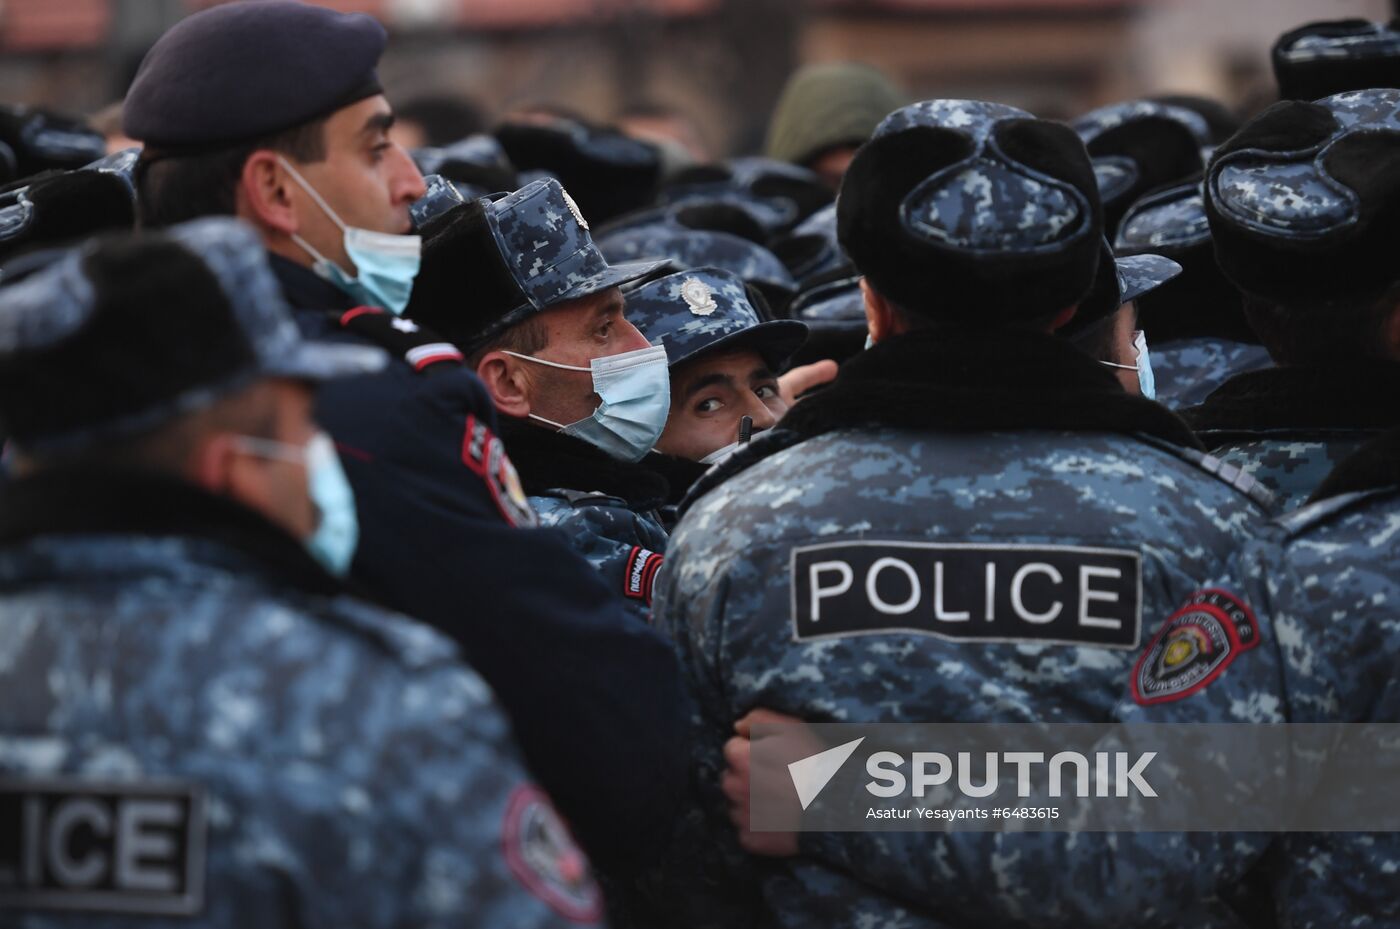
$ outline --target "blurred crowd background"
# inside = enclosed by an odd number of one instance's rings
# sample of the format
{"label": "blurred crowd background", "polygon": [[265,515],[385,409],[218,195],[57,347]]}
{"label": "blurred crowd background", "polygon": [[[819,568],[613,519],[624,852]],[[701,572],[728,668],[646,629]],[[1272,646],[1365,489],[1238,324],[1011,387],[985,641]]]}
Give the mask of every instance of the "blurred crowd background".
{"label": "blurred crowd background", "polygon": [[[1303,21],[1354,17],[1382,21],[1400,10],[1400,0],[327,0],[324,7],[374,14],[394,33],[380,70],[389,98],[423,135],[401,140],[411,146],[455,140],[507,116],[544,108],[685,139],[698,161],[756,151],[785,78],[801,64],[841,60],[877,64],[914,98],[962,97],[1010,102],[1048,118],[1068,118],[1109,102],[1159,93],[1193,93],[1221,100],[1246,115],[1269,103],[1273,92],[1267,52],[1272,38]],[[104,130],[115,123],[111,105],[119,101],[148,46],[175,21],[218,0],[0,0],[0,102],[43,106],[96,119]]]}

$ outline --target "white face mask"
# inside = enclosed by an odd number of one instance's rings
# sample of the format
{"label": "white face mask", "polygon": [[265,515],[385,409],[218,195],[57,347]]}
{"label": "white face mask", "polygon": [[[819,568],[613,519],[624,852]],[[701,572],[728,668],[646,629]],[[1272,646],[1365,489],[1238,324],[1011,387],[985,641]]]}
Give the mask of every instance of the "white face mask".
{"label": "white face mask", "polygon": [[396,235],[347,226],[326,202],[285,158],[279,155],[278,160],[293,178],[343,233],[343,247],[356,269],[356,277],[351,277],[297,234],[292,236],[293,241],[315,259],[315,271],[364,304],[380,307],[397,316],[402,315],[408,303],[421,262],[421,237],[416,235]]}
{"label": "white face mask", "polygon": [[619,460],[637,462],[652,450],[665,428],[670,406],[670,376],[665,346],[659,345],[634,351],[592,359],[589,367],[569,365],[508,351],[504,353],[525,361],[565,370],[592,373],[593,391],[603,400],[590,416],[566,425],[529,413],[530,418],[558,428],[560,432],[586,441]]}
{"label": "white face mask", "polygon": [[1149,351],[1144,330],[1135,330],[1133,340],[1133,345],[1135,350],[1137,363],[1133,365],[1125,365],[1112,362],[1103,361],[1099,363],[1110,367],[1137,372],[1141,396],[1151,400],[1155,400],[1155,378],[1151,364]]}

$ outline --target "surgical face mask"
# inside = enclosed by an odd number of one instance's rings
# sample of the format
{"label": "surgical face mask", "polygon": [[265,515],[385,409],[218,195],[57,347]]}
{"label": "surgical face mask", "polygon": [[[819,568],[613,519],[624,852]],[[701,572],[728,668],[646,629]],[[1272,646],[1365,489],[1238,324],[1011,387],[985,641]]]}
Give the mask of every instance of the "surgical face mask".
{"label": "surgical face mask", "polygon": [[525,361],[565,370],[591,372],[594,391],[603,401],[590,416],[565,426],[531,413],[530,418],[558,428],[562,434],[573,436],[591,444],[618,460],[637,462],[651,450],[665,429],[670,404],[670,377],[665,348],[660,345],[634,351],[592,359],[589,367],[567,365],[509,351],[504,353]]}
{"label": "surgical face mask", "polygon": [[397,316],[402,314],[408,303],[421,262],[421,237],[416,235],[396,235],[347,226],[326,202],[285,158],[278,156],[280,163],[318,206],[343,232],[343,248],[356,268],[356,276],[352,277],[298,235],[292,235],[293,241],[315,259],[315,271],[361,303],[379,307]]}
{"label": "surgical face mask", "polygon": [[303,448],[267,438],[239,436],[237,441],[242,448],[258,456],[302,465],[306,469],[309,496],[319,512],[318,526],[311,536],[302,541],[309,553],[330,573],[338,577],[347,576],[358,542],[358,522],[353,493],[331,440],[325,433],[317,433]]}
{"label": "surgical face mask", "polygon": [[1099,362],[1107,366],[1127,370],[1132,370],[1137,373],[1141,395],[1148,399],[1155,400],[1155,378],[1151,364],[1150,355],[1144,331],[1138,330],[1134,332],[1133,343],[1136,355],[1136,365],[1124,365],[1112,362]]}

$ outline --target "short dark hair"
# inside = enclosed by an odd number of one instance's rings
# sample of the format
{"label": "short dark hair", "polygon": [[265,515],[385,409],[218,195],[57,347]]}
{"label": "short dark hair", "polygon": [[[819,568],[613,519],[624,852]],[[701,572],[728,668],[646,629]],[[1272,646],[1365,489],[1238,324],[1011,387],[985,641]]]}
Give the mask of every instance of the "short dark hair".
{"label": "short dark hair", "polygon": [[1303,305],[1284,306],[1247,293],[1244,297],[1244,311],[1258,337],[1276,363],[1282,365],[1299,365],[1341,362],[1384,356],[1387,352],[1384,335],[1386,326],[1393,314],[1400,311],[1400,281],[1396,281],[1377,296],[1347,297]]}
{"label": "short dark hair", "polygon": [[229,148],[194,154],[171,153],[148,149],[142,154],[136,173],[138,223],[144,228],[159,228],[210,215],[231,215],[235,213],[237,184],[248,158],[258,150],[271,149],[303,163],[322,161],[327,153],[325,130],[328,116]]}
{"label": "short dark hair", "polygon": [[493,351],[510,351],[525,355],[534,355],[547,347],[549,340],[548,327],[536,316],[532,316],[521,322],[510,327],[471,352],[466,361],[473,372],[484,356]]}

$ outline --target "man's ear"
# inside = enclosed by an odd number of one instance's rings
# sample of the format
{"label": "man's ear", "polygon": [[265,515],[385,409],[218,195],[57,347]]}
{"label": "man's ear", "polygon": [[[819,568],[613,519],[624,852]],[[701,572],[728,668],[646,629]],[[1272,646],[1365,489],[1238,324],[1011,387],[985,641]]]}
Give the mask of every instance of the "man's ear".
{"label": "man's ear", "polygon": [[294,205],[291,187],[295,182],[283,166],[277,153],[270,150],[261,149],[252,153],[244,164],[238,185],[237,204],[240,216],[251,220],[261,227],[288,236],[299,232],[299,223]]}
{"label": "man's ear", "polygon": [[198,486],[214,494],[226,495],[237,479],[233,473],[236,468],[237,456],[232,435],[222,433],[215,433],[201,439],[192,450],[183,470],[185,477]]}
{"label": "man's ear", "polygon": [[1049,327],[1050,332],[1056,332],[1069,323],[1076,316],[1078,309],[1077,304],[1058,312],[1052,320]]}
{"label": "man's ear", "polygon": [[523,365],[515,359],[501,351],[491,351],[484,355],[477,364],[476,372],[486,387],[499,411],[503,414],[524,419],[531,412],[530,395],[530,381]]}
{"label": "man's ear", "polygon": [[898,322],[892,304],[870,286],[867,279],[861,278],[860,285],[864,299],[865,313],[869,332],[874,342],[878,343],[899,334]]}

